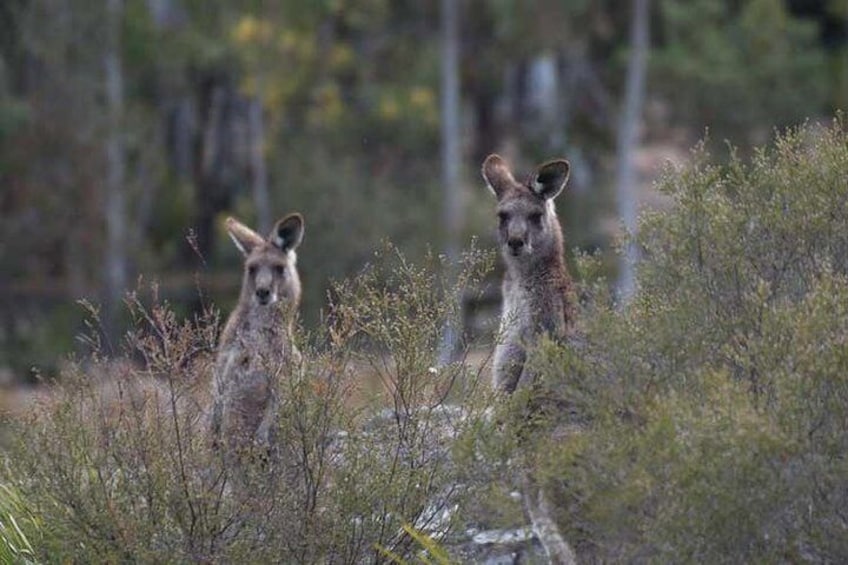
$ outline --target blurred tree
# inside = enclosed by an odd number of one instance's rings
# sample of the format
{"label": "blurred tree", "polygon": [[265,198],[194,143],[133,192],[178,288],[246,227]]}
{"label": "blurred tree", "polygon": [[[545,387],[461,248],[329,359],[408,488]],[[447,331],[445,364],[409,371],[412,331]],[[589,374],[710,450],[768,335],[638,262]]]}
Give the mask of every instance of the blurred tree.
{"label": "blurred tree", "polygon": [[[630,55],[627,69],[626,88],[618,123],[617,140],[618,163],[616,184],[617,190],[618,211],[628,234],[635,235],[637,227],[636,192],[637,186],[633,160],[637,144],[645,94],[645,78],[649,45],[649,0],[632,0],[631,7]],[[628,242],[621,260],[618,288],[620,299],[625,303],[629,302],[635,290],[635,265],[638,258],[638,250],[635,243]]]}
{"label": "blurred tree", "polygon": [[[567,146],[584,145],[594,146],[609,137],[609,127],[615,112],[611,103],[611,85],[603,75],[609,49],[622,40],[611,31],[618,25],[614,17],[619,9],[615,3],[581,1],[566,3],[549,0],[518,2],[514,0],[469,0],[466,5],[466,58],[463,77],[469,97],[474,107],[475,124],[473,158],[477,163],[504,142],[507,136],[519,135],[540,151],[555,153],[564,152]],[[580,120],[582,127],[575,127],[574,120]],[[599,133],[598,126],[607,131]]]}
{"label": "blurred tree", "polygon": [[[444,252],[450,264],[458,264],[460,249],[460,237],[464,215],[463,210],[464,198],[461,180],[461,146],[459,64],[459,0],[442,0],[440,16],[441,22],[441,147],[443,210],[443,227],[446,233]],[[452,362],[455,355],[459,350],[459,333],[461,329],[446,324],[440,354],[440,361],[444,364]]]}
{"label": "blurred tree", "polygon": [[[169,282],[162,287],[188,305],[196,291],[185,275],[202,264],[214,271],[233,251],[218,242],[217,224],[224,213],[234,213],[259,226],[285,211],[299,209],[307,215],[307,238],[301,260],[306,289],[304,309],[307,323],[317,321],[328,281],[348,276],[373,259],[373,249],[386,236],[413,258],[427,247],[445,249],[449,230],[444,230],[440,142],[440,3],[378,0],[339,2],[228,0],[123,0],[117,39],[123,89],[120,123],[124,182],[115,183],[104,147],[112,130],[103,66],[108,4],[72,0],[8,0],[0,5],[2,65],[0,69],[0,240],[12,242],[27,234],[23,247],[3,247],[0,266],[9,287],[5,336],[29,335],[27,328],[49,328],[37,349],[49,352],[50,333],[73,335],[74,329],[45,320],[55,303],[63,304],[62,324],[73,318],[69,297],[92,296],[103,286],[101,267],[110,247],[108,234],[124,224],[125,272],[157,273]],[[616,1],[457,0],[459,20],[459,95],[465,118],[459,122],[459,178],[475,179],[480,160],[491,151],[511,152],[519,164],[562,153],[573,163],[572,189],[561,205],[571,245],[605,247],[607,236],[597,210],[612,210],[610,164],[624,79],[629,15]],[[669,108],[671,119],[698,135],[708,123],[715,137],[756,137],[773,124],[785,124],[822,110],[827,88],[816,22],[843,18],[818,8],[813,21],[799,21],[781,0],[658,0],[651,14],[657,39],[650,66],[651,106]],[[469,191],[459,238],[492,232],[483,191]],[[125,219],[115,224],[103,214],[112,186],[123,185]],[[213,298],[234,297],[235,276],[214,276]],[[188,230],[194,232],[194,251],[184,240]]]}
{"label": "blurred tree", "polygon": [[746,0],[742,2],[725,2],[713,0],[662,0],[659,4],[658,33],[659,43],[653,57],[652,86],[665,97],[675,122],[687,124],[699,137],[708,126],[712,139],[721,142],[725,137],[741,143],[762,142],[773,126],[784,127],[824,111],[827,86],[824,54],[818,43],[816,23],[792,17],[783,0]]}
{"label": "blurred tree", "polygon": [[104,21],[103,65],[106,107],[105,163],[106,167],[104,182],[104,213],[106,225],[107,242],[104,268],[106,280],[104,301],[105,311],[104,322],[107,335],[117,335],[118,323],[118,310],[128,283],[128,220],[125,180],[126,167],[123,138],[123,116],[124,92],[121,50],[121,32],[123,13],[123,0],[107,0]]}
{"label": "blurred tree", "polygon": [[460,126],[460,94],[458,62],[459,58],[459,19],[458,0],[442,0],[441,5],[442,34],[441,39],[441,128],[442,134],[441,149],[444,218],[443,223],[447,236],[445,252],[450,261],[457,261],[459,254],[459,239],[463,215],[462,207],[463,203],[462,186],[460,182],[461,165]]}

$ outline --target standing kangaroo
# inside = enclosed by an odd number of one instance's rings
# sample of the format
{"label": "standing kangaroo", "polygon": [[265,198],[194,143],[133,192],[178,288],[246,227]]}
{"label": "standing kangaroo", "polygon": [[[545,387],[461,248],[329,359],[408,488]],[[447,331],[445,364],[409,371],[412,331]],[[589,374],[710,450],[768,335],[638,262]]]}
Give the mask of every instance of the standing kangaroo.
{"label": "standing kangaroo", "polygon": [[518,387],[530,384],[531,378],[524,369],[526,358],[526,346],[532,344],[542,334],[546,333],[555,338],[565,338],[571,330],[573,315],[572,282],[565,266],[562,230],[556,214],[553,199],[563,190],[569,175],[569,163],[564,160],[555,160],[542,165],[522,184],[516,181],[503,159],[496,155],[491,155],[483,162],[482,173],[489,188],[497,198],[498,240],[506,269],[502,288],[503,300],[500,335],[494,358],[493,385],[498,390],[511,393]]}
{"label": "standing kangaroo", "polygon": [[[533,384],[533,375],[526,369],[527,347],[533,345],[541,335],[562,339],[571,333],[574,313],[572,282],[565,266],[562,230],[556,214],[553,200],[563,189],[568,179],[570,166],[566,160],[554,160],[539,166],[523,185],[516,181],[504,160],[496,155],[491,155],[483,162],[482,173],[489,188],[497,198],[498,242],[506,268],[502,287],[503,301],[500,330],[493,361],[493,385],[496,391],[510,393]],[[523,476],[525,509],[535,532],[546,552],[551,563],[572,564],[576,562],[574,552],[561,535],[551,515],[550,505],[532,469],[525,469]]]}
{"label": "standing kangaroo", "polygon": [[220,337],[213,380],[213,402],[211,425],[214,445],[224,445],[229,453],[256,444],[268,446],[273,442],[273,431],[278,409],[277,379],[297,366],[300,356],[293,342],[293,325],[301,295],[301,286],[296,266],[296,249],[303,239],[304,223],[301,215],[295,213],[287,216],[277,222],[268,237],[264,238],[232,217],[227,219],[226,228],[235,245],[245,257],[244,272],[239,301],[229,318]]}

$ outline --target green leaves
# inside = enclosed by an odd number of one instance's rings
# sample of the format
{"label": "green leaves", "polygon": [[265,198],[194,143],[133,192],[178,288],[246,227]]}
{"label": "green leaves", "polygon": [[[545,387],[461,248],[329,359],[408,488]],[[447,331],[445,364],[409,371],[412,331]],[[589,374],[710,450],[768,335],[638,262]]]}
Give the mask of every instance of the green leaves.
{"label": "green leaves", "polygon": [[740,144],[764,138],[768,128],[785,126],[821,113],[825,103],[827,82],[825,52],[816,44],[817,32],[814,23],[793,17],[784,2],[777,0],[750,0],[735,3],[710,0],[662,0],[659,4],[658,35],[665,39],[652,55],[653,85],[667,94],[674,111],[685,121],[696,128],[708,126],[717,142],[729,138]]}
{"label": "green leaves", "polygon": [[413,263],[388,244],[382,257],[352,281],[337,285],[330,319],[316,336],[296,335],[302,358],[280,368],[274,396],[279,408],[268,444],[239,444],[241,458],[226,458],[212,443],[208,410],[219,318],[214,310],[187,322],[159,299],[154,286],[152,306],[135,293],[127,298],[133,330],[125,337],[124,361],[112,361],[95,354],[80,365],[68,364],[61,379],[14,429],[0,469],[3,479],[24,495],[44,528],[19,506],[6,510],[0,489],[0,535],[18,555],[31,555],[30,540],[48,561],[170,562],[206,561],[363,562],[377,557],[377,546],[403,560],[425,549],[438,564],[448,560],[434,541],[456,528],[459,506],[479,480],[474,448],[476,431],[486,427],[488,380],[481,363],[461,361],[439,365],[442,332],[456,325],[462,295],[477,287],[493,263],[493,254],[470,249],[449,278],[443,257],[432,256],[426,265]]}
{"label": "green leaves", "polygon": [[[453,562],[444,548],[429,536],[417,530],[409,524],[404,524],[402,527],[403,531],[411,537],[420,548],[420,552],[414,562],[424,565],[449,565]],[[399,555],[377,544],[376,547],[381,554],[391,562],[400,565],[407,565],[411,563]]]}
{"label": "green leaves", "polygon": [[637,295],[627,310],[617,310],[604,293],[592,294],[582,316],[584,338],[561,349],[540,347],[533,362],[583,424],[560,444],[544,440],[538,449],[561,508],[560,523],[587,555],[600,561],[721,562],[771,561],[784,559],[845,560],[848,550],[842,534],[847,487],[844,458],[848,445],[848,269],[848,134],[841,116],[827,126],[803,126],[780,135],[746,162],[732,152],[728,164],[717,166],[702,146],[688,167],[667,171],[659,186],[675,202],[671,209],[644,217],[638,241],[644,250]]}

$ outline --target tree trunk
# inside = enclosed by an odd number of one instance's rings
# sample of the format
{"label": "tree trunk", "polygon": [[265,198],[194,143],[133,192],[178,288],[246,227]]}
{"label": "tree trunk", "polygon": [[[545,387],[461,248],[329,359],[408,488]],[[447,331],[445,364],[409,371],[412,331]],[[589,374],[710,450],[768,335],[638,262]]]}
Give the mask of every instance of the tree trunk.
{"label": "tree trunk", "polygon": [[199,254],[206,261],[212,257],[216,237],[215,220],[218,214],[230,206],[236,186],[243,178],[243,166],[236,146],[245,141],[237,136],[237,126],[239,101],[230,75],[224,70],[212,70],[203,74],[197,84],[198,119],[195,137],[195,154],[193,159],[196,209],[194,252]]}
{"label": "tree trunk", "polygon": [[120,39],[123,10],[123,0],[106,0],[106,28],[103,58],[106,108],[106,137],[105,146],[106,168],[104,192],[104,200],[107,240],[105,265],[106,275],[105,309],[103,321],[108,343],[116,343],[120,303],[127,286],[127,230],[128,226],[125,178],[125,153],[121,130],[123,111],[123,79],[120,52]]}
{"label": "tree trunk", "polygon": [[442,10],[441,81],[442,85],[441,112],[443,184],[444,195],[443,221],[446,235],[445,250],[448,259],[452,261],[458,259],[459,238],[462,225],[463,209],[462,189],[460,183],[460,102],[458,61],[459,57],[458,34],[458,0],[442,0]]}
{"label": "tree trunk", "polygon": [[248,102],[248,121],[250,152],[250,176],[253,198],[257,216],[257,226],[261,234],[265,234],[271,229],[271,215],[266,163],[265,158],[265,141],[264,120],[261,99],[257,96]]}
{"label": "tree trunk", "polygon": [[[459,45],[459,17],[458,0],[441,0],[441,11],[442,34],[441,41],[441,117],[443,206],[443,222],[445,237],[444,252],[452,272],[448,275],[455,279],[455,267],[458,263],[461,231],[463,218],[463,197],[460,176],[461,171],[460,136]],[[459,329],[454,322],[446,325],[440,353],[440,361],[444,363],[451,361],[457,350]]]}
{"label": "tree trunk", "polygon": [[475,118],[474,122],[475,126],[474,145],[472,158],[474,163],[482,163],[486,157],[496,149],[500,141],[500,132],[497,121],[496,108],[497,100],[494,91],[489,89],[484,86],[476,85],[472,94],[473,99],[472,103]]}
{"label": "tree trunk", "polygon": [[647,53],[649,46],[649,0],[632,0],[633,9],[630,32],[631,46],[627,71],[625,98],[619,119],[617,143],[618,158],[617,187],[618,211],[627,232],[628,241],[622,258],[618,288],[619,298],[622,304],[629,303],[635,291],[635,266],[638,259],[638,248],[631,238],[636,235],[637,225],[636,178],[633,160],[633,155],[638,139],[638,130],[645,94],[645,81]]}

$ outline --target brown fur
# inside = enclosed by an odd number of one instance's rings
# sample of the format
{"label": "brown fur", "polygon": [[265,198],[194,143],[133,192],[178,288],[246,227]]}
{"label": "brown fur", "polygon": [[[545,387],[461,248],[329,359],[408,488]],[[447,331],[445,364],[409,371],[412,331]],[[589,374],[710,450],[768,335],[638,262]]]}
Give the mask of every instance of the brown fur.
{"label": "brown fur", "polygon": [[497,211],[499,220],[498,241],[506,269],[502,288],[503,298],[500,339],[495,352],[493,381],[496,389],[511,393],[519,386],[526,386],[531,379],[525,372],[526,349],[544,333],[558,339],[568,336],[572,329],[574,313],[572,281],[565,264],[562,230],[552,202],[567,182],[569,166],[564,160],[552,161],[542,165],[522,184],[516,181],[503,159],[496,155],[490,155],[483,164],[483,175],[489,187],[498,199]]}
{"label": "brown fur", "polygon": [[[496,155],[490,155],[483,164],[482,173],[490,189],[498,199],[498,241],[506,269],[503,284],[503,302],[500,333],[493,364],[493,386],[498,391],[512,393],[519,387],[529,387],[535,379],[526,368],[526,351],[544,334],[560,339],[566,338],[572,331],[574,313],[572,282],[565,265],[562,230],[555,211],[553,200],[563,189],[568,179],[569,164],[561,159],[541,165],[523,184],[516,181],[503,159]],[[523,470],[523,496],[526,514],[551,563],[571,565],[576,562],[573,550],[560,533],[552,514],[552,508],[532,467]]]}
{"label": "brown fur", "polygon": [[263,238],[242,224],[231,218],[227,220],[227,231],[245,257],[245,269],[239,301],[227,322],[220,338],[212,387],[213,405],[211,417],[211,431],[216,445],[224,444],[229,451],[242,449],[256,443],[267,445],[273,442],[272,436],[278,409],[277,380],[291,374],[298,364],[300,356],[293,342],[292,330],[301,295],[301,287],[296,265],[295,249],[301,242],[303,231],[303,219],[298,213],[279,220],[267,238]]}

